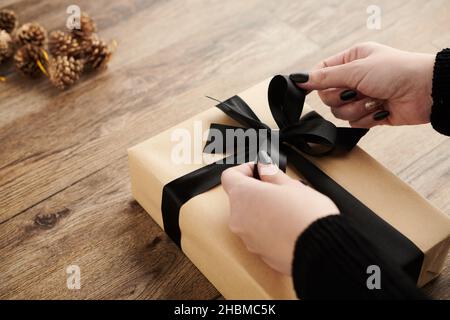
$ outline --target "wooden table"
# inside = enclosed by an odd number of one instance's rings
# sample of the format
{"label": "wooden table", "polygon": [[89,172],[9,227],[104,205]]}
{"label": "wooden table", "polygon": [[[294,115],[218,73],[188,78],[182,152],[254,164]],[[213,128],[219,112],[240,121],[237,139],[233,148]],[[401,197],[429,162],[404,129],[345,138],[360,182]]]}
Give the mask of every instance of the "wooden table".
{"label": "wooden table", "polygon": [[[220,98],[226,98],[274,74],[306,70],[322,59],[357,42],[373,40],[404,49],[434,53],[449,44],[450,3],[445,0],[377,1],[382,10],[382,26],[380,30],[369,30],[366,26],[368,1],[333,0],[281,1],[248,0],[244,1],[152,1],[146,0],[86,1],[76,2],[96,19],[101,37],[118,41],[118,49],[107,71],[86,76],[78,85],[64,92],[57,91],[43,78],[33,81],[13,73],[10,65],[1,66],[0,73],[8,78],[0,87],[0,298],[86,298],[129,299],[169,298],[214,299],[221,296],[131,197],[125,149],[212,106],[210,102],[202,97],[206,94]],[[450,215],[450,140],[433,132],[429,126],[393,128],[376,128],[364,140],[361,146],[446,213]],[[72,0],[45,0],[41,1],[3,0],[2,5],[16,10],[22,22],[36,20],[50,30],[64,27],[67,18],[66,9]],[[440,277],[424,289],[434,298],[450,298],[450,267]],[[81,272],[81,290],[69,290],[66,285],[68,265],[79,265]],[[326,115],[331,114],[313,94],[308,102]]]}

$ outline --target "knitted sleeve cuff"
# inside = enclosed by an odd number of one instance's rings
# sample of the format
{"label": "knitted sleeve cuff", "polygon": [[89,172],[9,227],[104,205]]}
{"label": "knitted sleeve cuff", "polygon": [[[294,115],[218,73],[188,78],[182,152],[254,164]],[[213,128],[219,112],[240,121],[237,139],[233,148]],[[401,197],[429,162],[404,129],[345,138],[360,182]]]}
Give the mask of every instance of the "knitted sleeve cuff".
{"label": "knitted sleeve cuff", "polygon": [[430,120],[434,129],[440,133],[445,135],[450,136],[450,49],[445,49],[437,54],[435,63],[433,81],[432,95],[433,103]]}
{"label": "knitted sleeve cuff", "polygon": [[[396,266],[390,265],[389,260],[382,256],[363,235],[359,233],[348,218],[341,214],[329,216],[318,220],[308,227],[299,237],[296,243],[292,269],[292,273],[295,290],[299,298],[304,299],[422,299],[426,297],[415,287],[413,282]],[[381,290],[369,290],[366,282],[368,277],[367,268],[374,265],[379,266],[382,272],[381,283]]]}

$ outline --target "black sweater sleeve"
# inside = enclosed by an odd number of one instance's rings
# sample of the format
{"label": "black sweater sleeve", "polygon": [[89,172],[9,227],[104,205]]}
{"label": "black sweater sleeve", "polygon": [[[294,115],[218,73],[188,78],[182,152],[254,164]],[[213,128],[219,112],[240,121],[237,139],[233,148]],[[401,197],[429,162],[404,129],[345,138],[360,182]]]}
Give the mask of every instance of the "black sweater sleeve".
{"label": "black sweater sleeve", "polygon": [[[295,290],[299,298],[304,299],[428,299],[415,285],[399,267],[392,265],[390,261],[375,249],[368,240],[353,227],[351,222],[344,215],[336,215],[317,220],[301,234],[296,243],[292,271]],[[442,134],[450,136],[450,49],[445,49],[437,54],[434,68],[432,93],[433,103],[430,119],[434,129]],[[381,289],[368,289],[367,282],[373,273],[367,269],[371,266],[378,266],[380,271]]]}
{"label": "black sweater sleeve", "polygon": [[433,77],[433,82],[432,95],[433,103],[430,120],[432,125],[435,130],[445,135],[450,136],[450,49],[445,49],[438,53],[436,58]]}
{"label": "black sweater sleeve", "polygon": [[[389,260],[382,257],[364,236],[357,231],[346,217],[342,215],[334,215],[316,221],[301,234],[296,243],[292,270],[295,290],[300,299],[426,299],[426,297],[400,269],[390,264]],[[373,284],[371,276],[375,275],[373,270],[368,270],[369,266],[379,266],[380,284],[380,289],[368,289],[367,282]]]}

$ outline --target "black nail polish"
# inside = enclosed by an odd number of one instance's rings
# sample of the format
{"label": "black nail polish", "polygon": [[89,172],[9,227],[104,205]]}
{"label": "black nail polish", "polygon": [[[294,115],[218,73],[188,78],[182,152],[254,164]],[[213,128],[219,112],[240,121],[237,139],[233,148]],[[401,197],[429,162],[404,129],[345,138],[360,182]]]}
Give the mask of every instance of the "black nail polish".
{"label": "black nail polish", "polygon": [[376,113],[375,113],[373,117],[374,120],[376,121],[380,121],[386,119],[390,114],[390,112],[388,111],[380,111]]}
{"label": "black nail polish", "polygon": [[340,97],[342,101],[346,101],[354,99],[357,95],[357,92],[353,90],[345,90],[347,91],[343,91],[340,95]]}
{"label": "black nail polish", "polygon": [[258,169],[258,161],[256,160],[254,165],[253,172],[253,178],[258,179],[256,180],[261,180]]}
{"label": "black nail polish", "polygon": [[309,81],[309,74],[307,73],[294,73],[296,74],[292,74],[289,76],[290,80],[291,80],[296,83],[305,83]]}
{"label": "black nail polish", "polygon": [[268,165],[273,163],[271,158],[268,153],[264,150],[260,150],[258,154],[258,163],[260,163],[264,165]]}

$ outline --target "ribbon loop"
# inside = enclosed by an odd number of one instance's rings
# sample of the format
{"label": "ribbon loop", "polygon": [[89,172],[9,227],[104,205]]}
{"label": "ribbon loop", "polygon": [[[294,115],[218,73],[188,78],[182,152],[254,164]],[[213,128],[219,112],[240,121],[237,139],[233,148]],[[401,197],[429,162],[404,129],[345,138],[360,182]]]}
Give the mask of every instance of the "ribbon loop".
{"label": "ribbon loop", "polygon": [[314,156],[324,155],[333,151],[337,144],[337,127],[330,122],[324,119],[315,112],[311,112],[304,116],[297,124],[281,129],[282,141],[293,145],[300,150],[310,155],[316,155]]}
{"label": "ribbon loop", "polygon": [[268,101],[272,115],[280,129],[282,129],[290,125],[296,124],[299,120],[302,113],[306,94],[305,91],[299,88],[285,76],[277,75],[270,82],[268,90]]}
{"label": "ribbon loop", "polygon": [[[305,91],[299,88],[286,76],[277,75],[271,80],[268,90],[268,100],[271,113],[280,130],[278,147],[286,143],[309,155],[318,156],[326,155],[337,148],[342,148],[348,151],[356,145],[359,140],[367,131],[366,129],[359,129],[339,128],[313,111],[300,118],[303,110],[305,98]],[[205,152],[210,152],[209,147],[213,141],[211,132],[216,131],[222,134],[224,153],[237,152],[232,139],[227,138],[226,130],[234,130],[237,134],[238,130],[256,129],[255,130],[263,129],[267,130],[267,135],[271,135],[271,128],[262,122],[252,110],[249,105],[238,96],[234,96],[229,99],[215,106],[245,127],[243,128],[218,124],[211,124],[209,137],[205,147]],[[250,148],[246,140],[246,145],[242,152]],[[277,150],[281,159],[283,152]],[[258,150],[260,146],[259,135],[258,134]]]}

